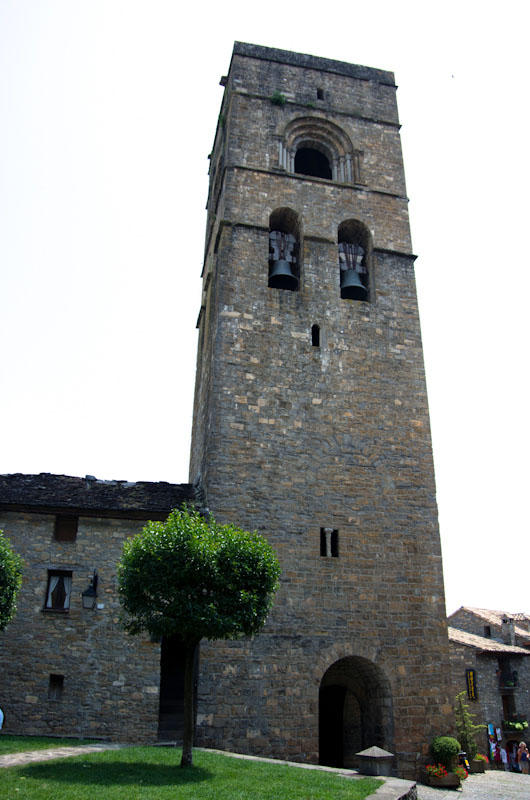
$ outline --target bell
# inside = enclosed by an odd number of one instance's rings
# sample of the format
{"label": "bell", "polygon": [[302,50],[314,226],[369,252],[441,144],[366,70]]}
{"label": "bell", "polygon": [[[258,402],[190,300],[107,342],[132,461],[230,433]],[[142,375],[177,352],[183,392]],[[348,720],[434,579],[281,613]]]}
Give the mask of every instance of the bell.
{"label": "bell", "polygon": [[341,290],[340,295],[342,299],[350,299],[363,301],[367,300],[368,295],[368,291],[361,281],[359,274],[356,270],[352,269],[341,271]]}
{"label": "bell", "polygon": [[298,277],[292,272],[291,265],[288,261],[284,260],[272,261],[272,267],[269,276],[268,286],[271,288],[286,289],[294,291],[298,289]]}

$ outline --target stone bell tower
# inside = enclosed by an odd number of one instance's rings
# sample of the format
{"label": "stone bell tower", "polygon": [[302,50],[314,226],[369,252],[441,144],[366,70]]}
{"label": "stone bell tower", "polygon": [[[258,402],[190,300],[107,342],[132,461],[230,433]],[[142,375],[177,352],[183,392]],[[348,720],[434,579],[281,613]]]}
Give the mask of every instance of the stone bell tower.
{"label": "stone bell tower", "polygon": [[375,744],[397,754],[398,773],[413,777],[424,760],[431,737],[449,731],[448,659],[442,570],[429,421],[394,77],[390,72],[236,42],[228,75],[211,160],[190,480],[202,484],[207,505],[221,522],[231,521],[264,534],[277,551],[282,567],[281,587],[265,630],[253,641],[202,643],[198,708],[198,743],[225,749],[333,765],[352,765],[354,753]]}

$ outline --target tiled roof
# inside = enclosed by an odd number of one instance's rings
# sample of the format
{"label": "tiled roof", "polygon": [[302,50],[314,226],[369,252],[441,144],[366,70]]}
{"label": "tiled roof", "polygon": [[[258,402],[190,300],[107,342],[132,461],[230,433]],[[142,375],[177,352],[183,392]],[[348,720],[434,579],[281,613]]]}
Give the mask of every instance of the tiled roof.
{"label": "tiled roof", "polygon": [[[526,623],[530,622],[530,615],[523,613],[513,613],[505,611],[494,610],[465,606],[463,606],[448,617],[449,622],[455,614],[462,610],[466,611],[479,617],[489,624],[498,626],[502,626],[502,619],[507,617],[514,620],[514,622],[521,622]],[[522,627],[516,624],[514,626],[516,635],[525,638],[530,638],[530,633],[527,627]]]}
{"label": "tiled roof", "polygon": [[169,511],[185,502],[190,502],[196,499],[196,492],[191,484],[172,484],[165,482],[130,482],[122,480],[99,480],[90,475],[84,478],[44,473],[36,475],[20,474],[0,475],[0,508],[16,510],[44,511],[59,512],[63,511],[78,512],[101,512],[138,515],[142,516],[146,514],[167,515]]}
{"label": "tiled roof", "polygon": [[508,645],[495,640],[466,632],[449,626],[448,629],[449,640],[456,643],[475,648],[481,651],[496,653],[504,653],[530,656],[530,650],[517,646]]}
{"label": "tiled roof", "polygon": [[524,613],[514,613],[510,616],[516,621],[530,622],[530,615],[528,615]]}

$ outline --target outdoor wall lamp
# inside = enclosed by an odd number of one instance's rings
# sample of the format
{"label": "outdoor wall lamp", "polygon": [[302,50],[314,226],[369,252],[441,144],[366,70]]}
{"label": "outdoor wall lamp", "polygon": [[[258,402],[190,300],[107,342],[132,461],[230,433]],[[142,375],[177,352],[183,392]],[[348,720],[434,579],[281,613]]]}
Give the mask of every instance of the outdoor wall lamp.
{"label": "outdoor wall lamp", "polygon": [[97,595],[98,573],[94,568],[93,575],[89,580],[90,580],[89,586],[81,593],[83,609],[92,610],[96,608]]}

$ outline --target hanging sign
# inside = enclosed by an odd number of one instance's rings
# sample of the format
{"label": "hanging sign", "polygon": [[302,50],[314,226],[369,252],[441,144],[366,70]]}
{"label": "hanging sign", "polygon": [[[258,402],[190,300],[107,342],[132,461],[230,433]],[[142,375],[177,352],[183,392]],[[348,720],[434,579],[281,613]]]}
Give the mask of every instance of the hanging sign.
{"label": "hanging sign", "polygon": [[478,699],[478,696],[476,682],[476,671],[473,669],[466,669],[466,679],[468,699],[474,701]]}

